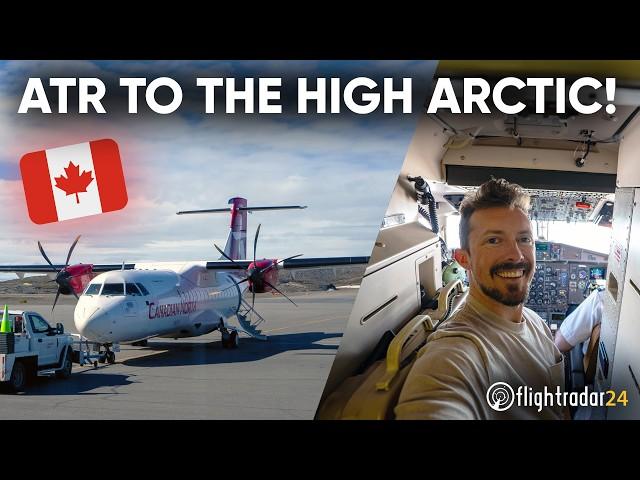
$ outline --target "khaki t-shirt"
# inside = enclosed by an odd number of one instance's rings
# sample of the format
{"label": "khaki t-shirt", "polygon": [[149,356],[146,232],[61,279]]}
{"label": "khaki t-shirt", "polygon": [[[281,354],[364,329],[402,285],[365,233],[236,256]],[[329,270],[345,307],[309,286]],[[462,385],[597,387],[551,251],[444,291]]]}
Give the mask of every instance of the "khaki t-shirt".
{"label": "khaki t-shirt", "polygon": [[[397,419],[564,419],[564,409],[557,405],[555,394],[558,386],[564,392],[564,367],[563,356],[554,344],[550,330],[544,321],[531,310],[524,308],[522,321],[518,323],[500,317],[482,305],[470,295],[464,307],[433,334],[421,351],[404,384],[395,413]],[[487,391],[495,382],[504,382],[510,385],[514,393],[511,407],[503,411],[495,411],[487,402]],[[554,395],[553,406],[544,408],[539,412],[533,396],[533,392],[543,392],[545,387]],[[489,396],[502,409],[507,404],[499,392]],[[519,406],[516,393],[521,386],[522,405],[527,397],[531,406]]]}

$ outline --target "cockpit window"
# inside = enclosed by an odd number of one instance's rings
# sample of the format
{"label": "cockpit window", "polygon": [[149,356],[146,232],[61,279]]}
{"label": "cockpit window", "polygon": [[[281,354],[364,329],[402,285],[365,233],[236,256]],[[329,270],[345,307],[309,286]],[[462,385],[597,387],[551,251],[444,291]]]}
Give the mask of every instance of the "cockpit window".
{"label": "cockpit window", "polygon": [[98,295],[100,291],[102,284],[96,284],[89,284],[84,294],[87,295]]}
{"label": "cockpit window", "polygon": [[144,296],[150,295],[147,289],[140,283],[136,283],[137,286],[140,290]]}
{"label": "cockpit window", "polygon": [[124,295],[124,283],[105,283],[101,293],[102,296],[109,295]]}
{"label": "cockpit window", "polygon": [[139,290],[136,286],[135,284],[130,283],[126,283],[126,293],[127,295],[136,296],[141,296],[141,294]]}

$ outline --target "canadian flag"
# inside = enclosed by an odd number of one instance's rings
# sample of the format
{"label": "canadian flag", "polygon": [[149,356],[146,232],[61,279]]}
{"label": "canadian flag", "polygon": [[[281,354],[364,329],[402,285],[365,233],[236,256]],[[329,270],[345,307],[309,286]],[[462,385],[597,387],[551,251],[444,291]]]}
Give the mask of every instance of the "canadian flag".
{"label": "canadian flag", "polygon": [[117,143],[109,138],[84,143],[28,153],[21,158],[20,166],[27,205],[30,218],[35,224],[43,224],[87,216],[118,210],[125,207],[128,200],[123,171]]}

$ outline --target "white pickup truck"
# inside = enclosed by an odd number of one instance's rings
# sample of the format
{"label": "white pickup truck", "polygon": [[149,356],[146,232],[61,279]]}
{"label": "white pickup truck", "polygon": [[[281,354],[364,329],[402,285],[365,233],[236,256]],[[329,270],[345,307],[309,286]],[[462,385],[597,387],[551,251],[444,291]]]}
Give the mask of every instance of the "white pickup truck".
{"label": "white pickup truck", "polygon": [[13,332],[0,334],[0,382],[6,382],[14,391],[22,391],[30,378],[36,376],[56,375],[61,378],[67,378],[71,375],[73,358],[73,346],[74,338],[71,334],[65,333],[62,324],[58,323],[54,328],[41,316],[36,312],[12,310],[8,312]]}

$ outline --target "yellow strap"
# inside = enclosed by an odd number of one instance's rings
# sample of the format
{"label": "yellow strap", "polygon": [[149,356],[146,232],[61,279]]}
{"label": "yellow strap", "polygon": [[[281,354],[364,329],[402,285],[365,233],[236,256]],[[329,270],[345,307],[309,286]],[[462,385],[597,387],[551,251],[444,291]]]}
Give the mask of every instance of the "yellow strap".
{"label": "yellow strap", "polygon": [[406,325],[401,330],[391,342],[387,350],[386,365],[386,372],[380,381],[376,383],[376,389],[385,391],[389,389],[389,385],[399,370],[401,358],[402,350],[407,341],[419,328],[423,328],[427,331],[431,318],[427,315],[419,315],[415,317]]}

